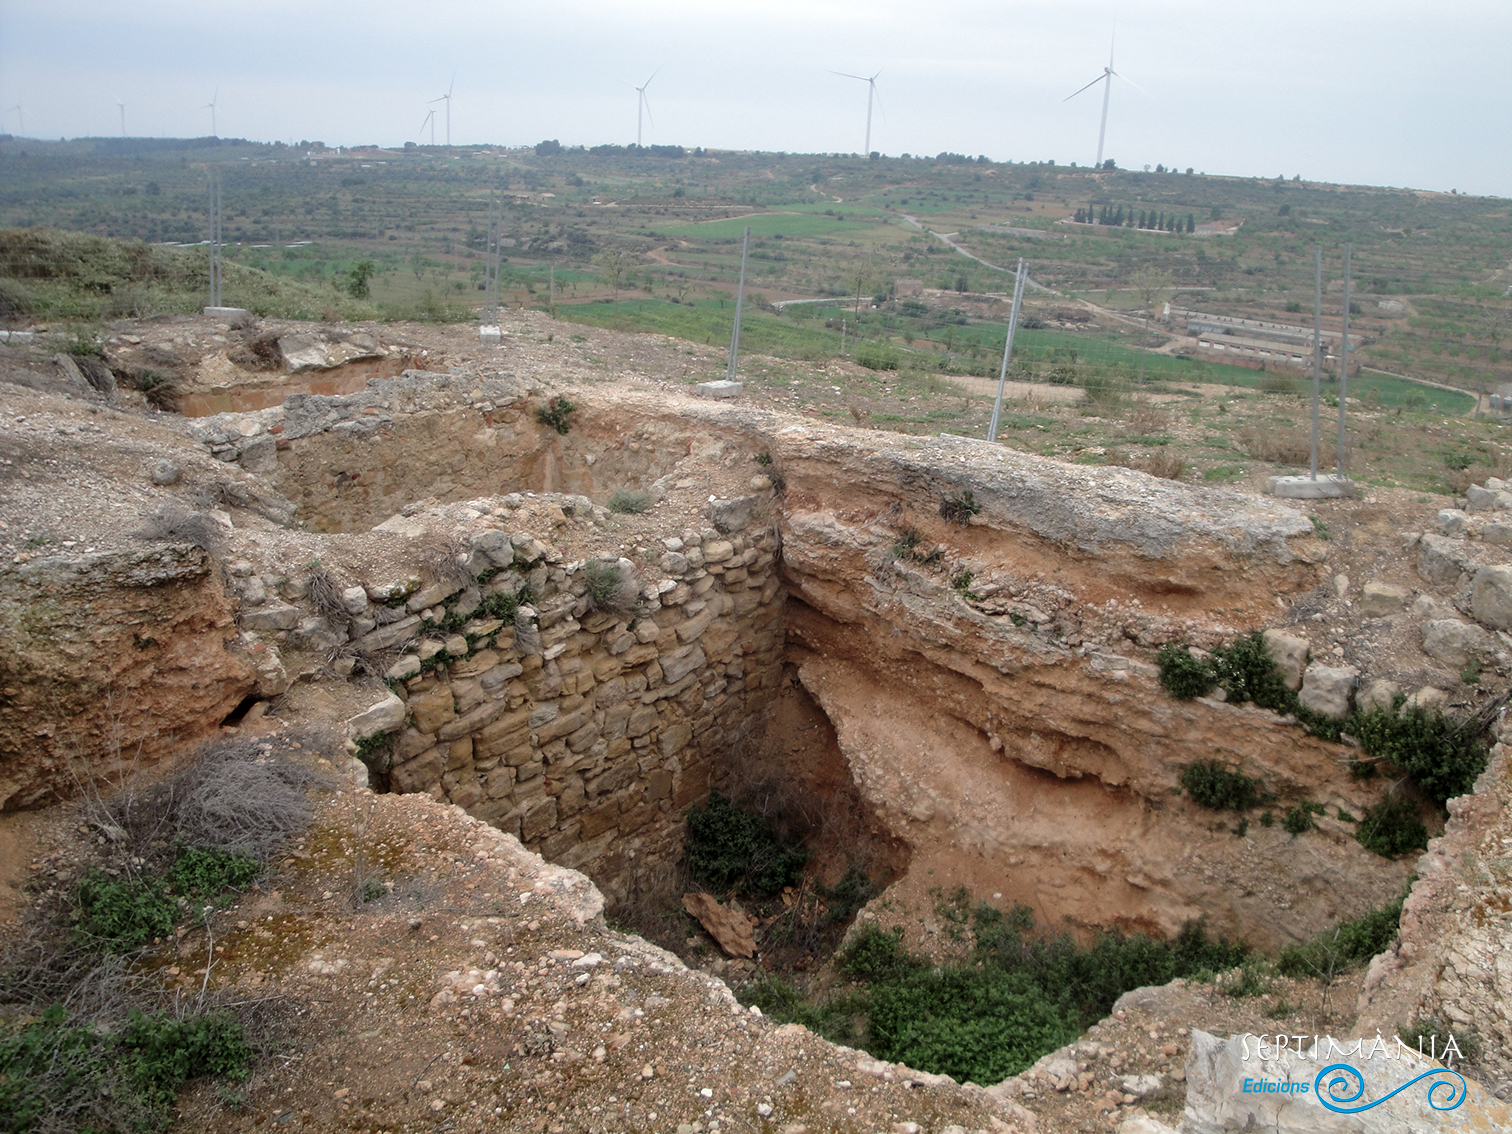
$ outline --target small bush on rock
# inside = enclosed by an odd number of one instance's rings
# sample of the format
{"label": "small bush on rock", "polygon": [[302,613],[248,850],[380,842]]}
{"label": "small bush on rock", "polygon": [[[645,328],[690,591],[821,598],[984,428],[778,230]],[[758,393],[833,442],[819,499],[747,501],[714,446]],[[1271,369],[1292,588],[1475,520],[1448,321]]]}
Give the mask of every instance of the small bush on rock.
{"label": "small bush on rock", "polygon": [[1208,694],[1217,683],[1216,675],[1209,664],[1193,657],[1186,648],[1176,645],[1164,646],[1158,656],[1159,680],[1168,693],[1179,700],[1189,700]]}
{"label": "small bush on rock", "polygon": [[565,435],[571,431],[570,417],[577,407],[567,397],[557,396],[550,399],[546,405],[537,409],[536,415],[537,421],[554,429],[560,434]]}
{"label": "small bush on rock", "polygon": [[1393,858],[1403,854],[1425,850],[1428,842],[1427,831],[1410,799],[1393,794],[1371,808],[1357,826],[1356,838],[1365,848],[1383,856]]}
{"label": "small bush on rock", "polygon": [[948,521],[964,526],[969,524],[971,517],[981,512],[981,506],[975,499],[971,490],[964,490],[942,500],[939,510],[940,516]]}
{"label": "small bush on rock", "polygon": [[638,514],[646,512],[651,505],[649,494],[643,491],[617,490],[609,499],[607,506],[610,512],[618,514]]}
{"label": "small bush on rock", "polygon": [[1229,771],[1216,761],[1205,761],[1189,765],[1182,774],[1181,785],[1198,804],[1213,809],[1246,810],[1256,805],[1260,797],[1256,780],[1241,773]]}
{"label": "small bush on rock", "polygon": [[1455,723],[1437,710],[1414,706],[1406,709],[1400,696],[1390,711],[1379,707],[1354,719],[1349,730],[1359,741],[1366,755],[1386,761],[1408,774],[1416,785],[1445,813],[1448,800],[1471,791],[1477,778],[1485,769],[1490,750],[1474,719]]}

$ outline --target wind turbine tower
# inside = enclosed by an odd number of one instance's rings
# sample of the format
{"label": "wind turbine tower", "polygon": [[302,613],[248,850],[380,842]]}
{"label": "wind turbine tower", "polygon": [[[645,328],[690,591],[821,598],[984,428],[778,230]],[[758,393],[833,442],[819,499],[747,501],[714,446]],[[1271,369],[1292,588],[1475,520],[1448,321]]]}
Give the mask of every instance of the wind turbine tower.
{"label": "wind turbine tower", "polygon": [[1109,62],[1101,75],[1062,101],[1068,101],[1099,83],[1105,84],[1097,153],[1094,168],[1101,168],[1103,161],[1104,146],[1112,80],[1116,77],[1130,83],[1140,90],[1139,86],[1115,71],[1113,66],[1114,58],[1113,45],[1110,41],[1110,53]]}
{"label": "wind turbine tower", "polygon": [[211,101],[201,108],[210,110],[212,122],[212,137],[218,137],[216,121],[216,105],[218,97],[218,88],[216,88]]}
{"label": "wind turbine tower", "polygon": [[451,146],[450,127],[450,107],[455,80],[455,73],[448,88],[448,90],[445,94],[429,101],[432,103],[439,102],[445,102],[446,130],[446,145]]}
{"label": "wind turbine tower", "polygon": [[422,122],[421,130],[422,134],[429,124],[430,132],[430,145],[435,146],[435,121],[436,111],[432,108]]}
{"label": "wind turbine tower", "polygon": [[119,108],[120,114],[120,122],[121,136],[126,138],[125,109],[125,103],[117,97],[115,100]]}
{"label": "wind turbine tower", "polygon": [[871,77],[867,77],[832,71],[831,73],[843,77],[847,77],[868,83],[869,89],[864,155],[869,157],[872,151],[870,141],[872,121],[873,100],[876,92],[875,81],[880,74],[880,70]]}
{"label": "wind turbine tower", "polygon": [[18,136],[25,136],[24,125],[24,109],[22,104],[19,103],[12,108],[18,115]]}
{"label": "wind turbine tower", "polygon": [[650,76],[642,86],[635,88],[638,94],[637,137],[636,146],[640,147],[642,143],[642,117],[651,118],[646,90],[659,72],[660,67]]}

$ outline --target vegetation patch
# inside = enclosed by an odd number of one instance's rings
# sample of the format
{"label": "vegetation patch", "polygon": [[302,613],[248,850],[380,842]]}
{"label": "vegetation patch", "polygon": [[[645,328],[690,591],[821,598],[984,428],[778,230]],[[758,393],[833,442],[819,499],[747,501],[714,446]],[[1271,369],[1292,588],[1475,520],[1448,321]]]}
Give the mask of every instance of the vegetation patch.
{"label": "vegetation patch", "polygon": [[1365,848],[1383,856],[1393,858],[1404,854],[1427,850],[1428,832],[1411,800],[1402,795],[1391,794],[1369,810],[1356,828],[1356,839]]}
{"label": "vegetation patch", "polygon": [[577,406],[564,396],[554,396],[545,405],[538,408],[536,412],[537,421],[554,429],[560,434],[565,435],[569,433],[571,428],[571,417]]}
{"label": "vegetation patch", "polygon": [[638,514],[646,512],[651,507],[651,500],[648,492],[637,490],[618,490],[609,497],[607,507],[610,512],[618,514]]}
{"label": "vegetation patch", "polygon": [[1188,766],[1182,773],[1181,785],[1196,802],[1211,809],[1247,810],[1260,802],[1260,794],[1256,780],[1241,773],[1227,770],[1218,761],[1203,761]]}
{"label": "vegetation patch", "polygon": [[737,807],[718,792],[711,794],[708,806],[689,813],[686,846],[686,862],[692,878],[722,893],[738,892],[770,896],[797,882],[810,855],[803,846],[783,843],[763,816]]}
{"label": "vegetation patch", "polygon": [[970,948],[969,959],[941,966],[907,952],[897,934],[870,925],[859,932],[839,957],[837,968],[853,985],[817,1001],[804,998],[790,985],[769,976],[741,990],[741,999],[782,1022],[800,1022],[833,1041],[862,1046],[875,1057],[979,1083],[994,1083],[1025,1069],[1042,1055],[1072,1040],[1110,1010],[1117,997],[1130,988],[1165,983],[1179,976],[1208,976],[1242,962],[1245,948],[1209,941],[1199,924],[1189,927],[1174,941],[1158,941],[1142,935],[1101,934],[1090,946],[1079,946],[1067,935],[1050,938],[1031,937],[1035,921],[1027,906],[1004,912],[983,902],[972,906],[969,894],[961,888],[946,899]]}

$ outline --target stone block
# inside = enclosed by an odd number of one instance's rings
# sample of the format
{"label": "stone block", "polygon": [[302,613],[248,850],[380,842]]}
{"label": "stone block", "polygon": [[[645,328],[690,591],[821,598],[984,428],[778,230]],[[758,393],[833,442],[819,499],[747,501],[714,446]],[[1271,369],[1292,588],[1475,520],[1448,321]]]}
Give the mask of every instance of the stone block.
{"label": "stone block", "polygon": [[1352,667],[1328,667],[1315,662],[1306,668],[1299,699],[1304,707],[1333,719],[1342,719],[1348,715],[1351,695],[1359,675],[1357,670]]}
{"label": "stone block", "polygon": [[695,395],[702,398],[725,399],[738,397],[743,391],[743,383],[724,380],[713,381],[698,383],[695,388]]}
{"label": "stone block", "polygon": [[442,728],[456,719],[453,694],[449,686],[443,685],[428,693],[412,699],[409,704],[410,714],[417,729],[422,732],[439,733]]}
{"label": "stone block", "polygon": [[708,518],[717,530],[723,533],[739,532],[750,525],[759,502],[759,497],[748,495],[729,499],[717,499],[709,502],[707,509]]}
{"label": "stone block", "polygon": [[1430,657],[1455,670],[1461,669],[1489,653],[1493,645],[1492,636],[1479,626],[1456,619],[1440,619],[1427,622],[1423,627],[1422,650]]}
{"label": "stone block", "polygon": [[360,741],[369,737],[397,730],[404,725],[407,713],[405,703],[392,692],[386,698],[346,721],[348,733],[353,740]]}
{"label": "stone block", "polygon": [[1307,640],[1276,629],[1269,629],[1263,632],[1263,641],[1266,648],[1288,688],[1295,691],[1301,688],[1304,668],[1307,662],[1310,644]]}
{"label": "stone block", "polygon": [[691,741],[693,733],[691,726],[685,722],[680,722],[669,726],[662,731],[661,738],[661,750],[664,758],[670,758],[683,749]]}
{"label": "stone block", "polygon": [[454,677],[474,677],[485,673],[500,663],[500,655],[494,650],[486,649],[480,651],[471,658],[456,662],[451,667],[451,672]]}
{"label": "stone block", "polygon": [[1368,618],[1390,617],[1401,612],[1411,593],[1407,588],[1375,581],[1369,581],[1364,584],[1360,607],[1362,616]]}
{"label": "stone block", "polygon": [[670,684],[676,683],[705,664],[706,658],[702,650],[695,643],[660,660],[663,680]]}
{"label": "stone block", "polygon": [[508,702],[496,700],[484,704],[447,724],[437,733],[441,740],[450,740],[476,732],[505,714],[508,710]]}
{"label": "stone block", "polygon": [[1425,687],[1417,690],[1406,698],[1406,707],[1419,707],[1425,709],[1441,708],[1447,704],[1449,695],[1446,691],[1431,687]]}
{"label": "stone block", "polygon": [[1481,568],[1475,575],[1472,591],[1471,614],[1480,624],[1495,630],[1512,630],[1512,564]]}
{"label": "stone block", "polygon": [[538,732],[539,744],[543,746],[551,741],[574,733],[591,719],[591,709],[581,708],[576,711],[564,714],[540,728]]}
{"label": "stone block", "polygon": [[412,614],[442,602],[462,589],[460,585],[448,582],[438,582],[422,588],[411,596],[406,604],[406,609]]}
{"label": "stone block", "polygon": [[241,623],[244,629],[251,631],[275,632],[281,630],[293,630],[299,625],[300,612],[297,607],[275,601],[251,610],[244,610],[241,614]]}
{"label": "stone block", "polygon": [[552,831],[557,821],[557,804],[555,798],[544,796],[526,807],[521,817],[521,838],[528,842],[543,838]]}
{"label": "stone block", "polygon": [[353,649],[359,653],[375,653],[398,645],[415,636],[415,629],[420,621],[418,617],[411,615],[377,629],[353,642]]}
{"label": "stone block", "polygon": [[424,792],[439,781],[445,764],[444,751],[439,747],[426,750],[412,759],[396,765],[389,774],[390,788],[399,793]]}
{"label": "stone block", "polygon": [[625,731],[625,735],[631,738],[641,737],[649,733],[658,726],[660,718],[655,706],[643,705],[636,708],[629,718]]}
{"label": "stone block", "polygon": [[1315,480],[1308,476],[1272,476],[1267,479],[1267,492],[1276,497],[1291,499],[1328,499],[1353,497],[1355,493],[1354,483],[1348,478],[1331,475],[1320,476]]}
{"label": "stone block", "polygon": [[722,540],[711,540],[703,545],[703,554],[706,564],[718,564],[730,559],[735,553],[733,545],[730,541]]}
{"label": "stone block", "polygon": [[222,322],[231,323],[239,323],[252,320],[251,312],[246,309],[236,307],[218,306],[205,306],[202,310],[203,315]]}
{"label": "stone block", "polygon": [[612,798],[581,813],[580,835],[585,839],[591,839],[604,832],[617,828],[619,815],[619,804],[617,799]]}

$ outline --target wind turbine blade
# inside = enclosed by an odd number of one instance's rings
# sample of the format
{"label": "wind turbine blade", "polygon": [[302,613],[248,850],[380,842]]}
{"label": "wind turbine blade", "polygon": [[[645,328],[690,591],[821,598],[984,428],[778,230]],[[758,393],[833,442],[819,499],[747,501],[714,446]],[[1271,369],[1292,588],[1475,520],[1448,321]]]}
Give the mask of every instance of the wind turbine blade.
{"label": "wind turbine blade", "polygon": [[861,81],[871,81],[863,76],[853,75],[853,74],[831,71],[830,73],[843,77],[849,77]]}
{"label": "wind turbine blade", "polygon": [[1152,97],[1149,92],[1130,79],[1116,72],[1110,71],[1109,73],[1117,77],[1122,81],[1132,86],[1141,93],[1148,97]]}
{"label": "wind turbine blade", "polygon": [[1102,81],[1106,78],[1107,73],[1099,76],[1072,94],[1066,97],[1063,101],[1068,101],[1093,86]]}
{"label": "wind turbine blade", "polygon": [[875,79],[881,75],[882,71],[880,68],[875,74],[868,79],[869,82],[875,82]]}
{"label": "wind turbine blade", "polygon": [[454,72],[445,97],[449,99],[451,96],[454,88],[456,73]]}
{"label": "wind turbine blade", "polygon": [[664,63],[654,71],[651,77],[647,79],[645,83],[641,89],[643,90],[649,86],[659,72]]}

